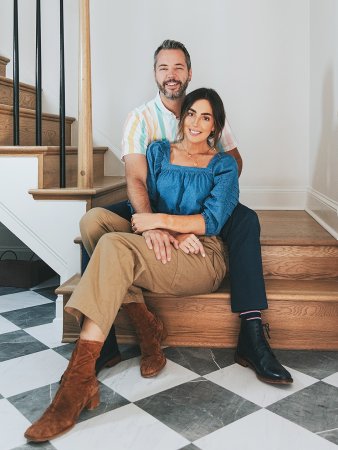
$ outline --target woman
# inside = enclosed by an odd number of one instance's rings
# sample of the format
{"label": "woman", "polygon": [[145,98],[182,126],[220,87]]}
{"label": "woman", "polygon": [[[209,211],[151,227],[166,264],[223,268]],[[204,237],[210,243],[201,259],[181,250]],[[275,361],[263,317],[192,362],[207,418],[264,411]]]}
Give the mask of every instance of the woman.
{"label": "woman", "polygon": [[[215,147],[221,135],[225,120],[224,107],[218,94],[211,89],[201,88],[187,95],[182,106],[178,141],[172,145],[166,140],[153,142],[147,150],[148,170],[148,191],[154,214],[133,214],[132,224],[107,210],[101,233],[94,236],[89,232],[83,243],[92,255],[88,266],[65,309],[83,322],[80,337],[77,343],[59,389],[53,401],[42,417],[25,432],[26,439],[38,442],[49,440],[63,433],[73,427],[83,408],[94,409],[99,403],[99,388],[95,373],[95,363],[107,335],[120,307],[124,304],[137,327],[139,336],[145,341],[142,349],[143,363],[141,371],[144,376],[152,376],[154,359],[158,370],[165,366],[165,358],[160,348],[161,341],[166,335],[162,322],[151,314],[144,304],[142,288],[159,293],[170,293],[178,295],[192,295],[212,292],[218,288],[226,272],[223,243],[216,237],[238,202],[238,182],[237,165],[233,157],[225,153],[217,153]],[[171,260],[166,264],[159,263],[150,247],[147,231],[158,228],[169,230],[176,238]],[[133,314],[133,306],[137,303],[143,304],[144,316]]]}

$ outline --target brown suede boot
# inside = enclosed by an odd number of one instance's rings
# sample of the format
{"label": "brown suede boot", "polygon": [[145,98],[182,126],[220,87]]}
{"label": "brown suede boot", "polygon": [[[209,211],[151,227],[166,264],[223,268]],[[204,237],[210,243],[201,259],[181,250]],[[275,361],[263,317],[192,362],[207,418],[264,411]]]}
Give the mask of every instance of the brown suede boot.
{"label": "brown suede boot", "polygon": [[166,363],[166,359],[161,348],[161,341],[165,339],[167,335],[167,333],[161,320],[151,313],[143,303],[127,303],[123,305],[127,312],[135,328],[138,337],[142,355],[140,367],[141,375],[146,378],[155,376],[162,370]]}
{"label": "brown suede boot", "polygon": [[60,435],[72,428],[75,424],[77,419],[84,408],[93,409],[99,405],[99,387],[95,372],[95,362],[100,353],[103,343],[95,341],[91,341],[79,339],[73,352],[71,359],[67,368],[63,375],[61,384],[52,402],[40,419],[27,429],[24,436],[30,441],[41,442],[47,441]]}

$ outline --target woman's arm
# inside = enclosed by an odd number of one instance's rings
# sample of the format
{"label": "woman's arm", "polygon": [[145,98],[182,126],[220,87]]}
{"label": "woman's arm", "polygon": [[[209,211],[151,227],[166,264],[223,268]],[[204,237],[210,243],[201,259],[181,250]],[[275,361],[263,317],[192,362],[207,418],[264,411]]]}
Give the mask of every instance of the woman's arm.
{"label": "woman's arm", "polygon": [[172,215],[161,213],[141,213],[132,215],[132,224],[134,232],[141,233],[147,230],[160,229],[170,230],[171,231],[181,233],[192,233],[198,235],[204,235],[206,231],[205,222],[202,214],[188,215]]}
{"label": "woman's arm", "polygon": [[138,233],[142,233],[143,231],[157,228],[161,228],[172,231],[182,233],[193,233],[197,235],[217,235],[225,223],[232,213],[238,202],[239,193],[238,182],[238,174],[237,165],[235,159],[229,155],[223,154],[222,155],[215,166],[214,177],[214,185],[210,193],[205,200],[202,209],[201,214],[187,215],[173,215],[160,213],[154,214],[134,214],[132,222],[133,230]]}

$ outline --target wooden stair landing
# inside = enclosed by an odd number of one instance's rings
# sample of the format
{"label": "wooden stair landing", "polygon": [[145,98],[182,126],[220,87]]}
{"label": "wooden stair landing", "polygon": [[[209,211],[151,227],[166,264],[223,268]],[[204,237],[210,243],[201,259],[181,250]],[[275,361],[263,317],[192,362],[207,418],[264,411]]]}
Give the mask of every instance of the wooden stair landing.
{"label": "wooden stair landing", "polygon": [[[338,262],[337,256],[338,242],[333,238],[304,211],[259,211],[262,230],[262,244],[263,262],[269,308],[264,314],[264,321],[269,322],[271,329],[271,344],[274,348],[295,349],[338,350],[338,278],[337,274]],[[237,315],[231,312],[229,282],[227,278],[216,293],[186,297],[177,297],[164,294],[144,293],[146,304],[164,320],[169,333],[164,345],[179,346],[235,347],[237,338],[239,323]],[[119,343],[136,343],[134,331],[122,308],[115,322]],[[64,313],[64,342],[71,342],[77,338],[79,329],[73,317]],[[58,294],[63,295],[66,304],[81,276],[77,275],[56,290]],[[264,255],[265,249],[274,250],[276,260]],[[313,252],[318,261],[313,265]],[[322,265],[326,267],[322,270],[316,269]],[[300,249],[307,252],[300,256]]]}

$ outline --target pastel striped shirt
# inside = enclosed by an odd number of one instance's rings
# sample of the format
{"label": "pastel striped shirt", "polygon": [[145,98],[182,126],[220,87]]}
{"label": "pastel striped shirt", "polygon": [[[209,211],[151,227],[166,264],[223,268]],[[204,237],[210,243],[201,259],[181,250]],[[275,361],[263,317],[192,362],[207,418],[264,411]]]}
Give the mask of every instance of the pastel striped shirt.
{"label": "pastel striped shirt", "polygon": [[[170,142],[176,141],[177,130],[179,121],[173,113],[164,106],[158,93],[154,99],[139,107],[134,109],[128,116],[124,128],[122,142],[122,160],[126,154],[146,154],[147,147],[153,141],[166,139]],[[219,146],[219,151],[228,151],[238,146],[234,137],[228,121],[226,120]]]}

